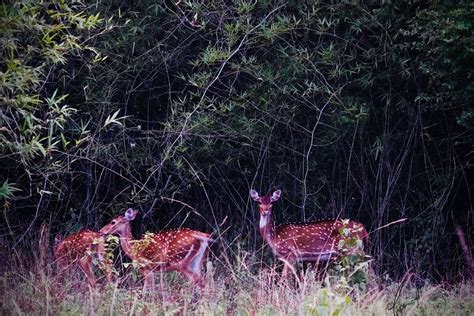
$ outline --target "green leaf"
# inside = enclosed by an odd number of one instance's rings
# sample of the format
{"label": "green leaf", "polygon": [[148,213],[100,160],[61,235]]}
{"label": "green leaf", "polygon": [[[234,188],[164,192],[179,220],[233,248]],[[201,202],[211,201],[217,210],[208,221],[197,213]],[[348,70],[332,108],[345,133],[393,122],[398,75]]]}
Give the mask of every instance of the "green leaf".
{"label": "green leaf", "polygon": [[14,186],[14,182],[13,184],[8,183],[8,179],[7,181],[6,179],[0,188],[0,199],[8,199],[13,197],[13,193],[21,191],[22,190],[17,188]]}
{"label": "green leaf", "polygon": [[104,128],[111,124],[115,124],[120,126],[124,126],[123,125],[119,120],[122,120],[127,118],[130,116],[117,117],[120,111],[120,109],[119,109],[111,115],[108,115],[105,121],[103,126]]}

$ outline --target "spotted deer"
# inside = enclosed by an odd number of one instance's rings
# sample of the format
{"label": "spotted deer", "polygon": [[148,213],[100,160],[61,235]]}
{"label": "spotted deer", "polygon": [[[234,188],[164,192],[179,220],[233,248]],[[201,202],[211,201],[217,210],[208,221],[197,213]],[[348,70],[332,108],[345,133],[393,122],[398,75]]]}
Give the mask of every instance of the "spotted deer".
{"label": "spotted deer", "polygon": [[203,287],[201,272],[201,268],[209,250],[208,245],[212,240],[209,234],[185,228],[164,231],[146,236],[139,240],[133,240],[131,229],[130,222],[134,220],[139,211],[128,208],[124,215],[118,216],[100,230],[101,234],[118,234],[121,247],[127,256],[137,264],[139,271],[144,276],[144,289],[149,290],[153,283],[153,272],[157,270],[160,271],[177,271],[189,279],[192,283]]}
{"label": "spotted deer", "polygon": [[[270,247],[274,255],[280,260],[284,262],[284,267],[282,273],[281,280],[285,279],[290,268],[296,276],[295,262],[317,262],[327,261],[341,255],[341,251],[338,246],[343,238],[356,238],[361,240],[368,241],[368,233],[362,224],[351,220],[323,220],[316,222],[312,222],[296,224],[287,224],[274,227],[272,219],[272,203],[277,201],[280,197],[281,191],[277,190],[270,196],[260,196],[255,190],[251,190],[250,195],[253,200],[259,203],[260,220],[259,227],[262,237]],[[346,236],[341,235],[341,228],[346,232]]]}
{"label": "spotted deer", "polygon": [[87,230],[82,230],[78,232],[70,235],[62,240],[61,234],[56,236],[53,251],[57,266],[59,270],[57,275],[62,275],[67,270],[77,265],[79,266],[85,275],[91,287],[96,287],[96,278],[93,269],[94,256],[104,269],[106,274],[107,281],[112,283],[112,273],[111,262],[105,257],[105,242],[103,236],[98,232]]}

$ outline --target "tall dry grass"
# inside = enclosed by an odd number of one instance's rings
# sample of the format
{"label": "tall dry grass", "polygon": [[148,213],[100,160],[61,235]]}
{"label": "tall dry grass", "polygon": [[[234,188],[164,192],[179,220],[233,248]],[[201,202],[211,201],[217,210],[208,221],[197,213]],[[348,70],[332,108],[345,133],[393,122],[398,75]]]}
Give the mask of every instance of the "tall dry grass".
{"label": "tall dry grass", "polygon": [[[471,315],[474,311],[474,285],[466,281],[455,285],[422,283],[415,275],[408,273],[402,281],[395,282],[375,276],[369,268],[365,288],[361,289],[330,268],[323,273],[315,273],[315,268],[300,269],[299,282],[295,279],[279,284],[279,266],[274,264],[263,264],[261,260],[252,254],[241,252],[234,258],[211,257],[206,266],[204,290],[192,286],[176,273],[157,274],[154,291],[144,293],[141,287],[142,281],[132,266],[123,269],[113,284],[106,284],[103,275],[99,280],[99,287],[91,289],[78,269],[70,269],[66,275],[56,276],[51,258],[32,251],[12,253],[8,263],[4,263],[4,271],[0,279],[0,293],[2,297],[0,312],[5,315],[186,315],[190,314],[207,315],[383,315],[392,314],[415,315]],[[46,264],[41,263],[40,259],[47,260]],[[117,266],[121,271],[123,266]],[[100,270],[96,275],[101,276]]]}

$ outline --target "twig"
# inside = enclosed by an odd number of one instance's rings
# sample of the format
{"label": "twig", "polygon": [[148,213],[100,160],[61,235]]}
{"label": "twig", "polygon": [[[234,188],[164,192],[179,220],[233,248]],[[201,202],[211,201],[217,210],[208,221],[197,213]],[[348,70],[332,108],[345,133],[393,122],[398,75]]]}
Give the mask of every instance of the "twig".
{"label": "twig", "polygon": [[196,209],[191,206],[188,204],[179,200],[173,199],[174,198],[161,197],[162,200],[165,200],[178,203],[184,206],[189,208],[193,211],[196,212]]}
{"label": "twig", "polygon": [[400,219],[389,223],[385,225],[379,227],[370,233],[372,233],[376,231],[380,230],[387,227],[398,223],[404,222],[409,218],[402,218],[404,219]]}

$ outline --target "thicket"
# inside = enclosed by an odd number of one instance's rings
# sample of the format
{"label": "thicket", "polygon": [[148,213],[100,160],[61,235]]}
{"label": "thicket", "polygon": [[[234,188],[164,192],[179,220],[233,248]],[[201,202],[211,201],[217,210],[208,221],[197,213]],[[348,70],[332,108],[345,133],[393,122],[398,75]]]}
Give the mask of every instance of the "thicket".
{"label": "thicket", "polygon": [[[37,239],[40,223],[49,222],[52,233],[67,234],[82,227],[97,228],[128,206],[140,209],[142,216],[135,233],[185,226],[216,233],[225,246],[220,251],[243,249],[272,259],[258,233],[258,215],[248,193],[252,187],[263,193],[282,188],[283,200],[273,207],[277,222],[314,220],[325,217],[353,218],[365,224],[371,232],[369,252],[374,256],[376,272],[398,278],[409,269],[426,278],[457,278],[464,275],[466,266],[454,229],[461,225],[471,246],[474,223],[472,207],[474,96],[473,92],[474,8],[470,2],[447,3],[436,1],[386,2],[366,4],[341,1],[101,1],[21,0],[0,5],[0,196],[3,208],[1,231],[3,244],[18,250]],[[400,218],[408,218],[404,223],[376,229]]]}

